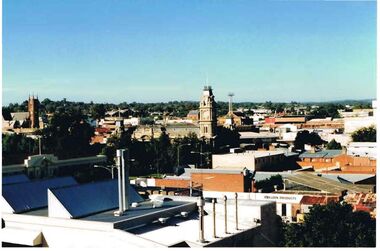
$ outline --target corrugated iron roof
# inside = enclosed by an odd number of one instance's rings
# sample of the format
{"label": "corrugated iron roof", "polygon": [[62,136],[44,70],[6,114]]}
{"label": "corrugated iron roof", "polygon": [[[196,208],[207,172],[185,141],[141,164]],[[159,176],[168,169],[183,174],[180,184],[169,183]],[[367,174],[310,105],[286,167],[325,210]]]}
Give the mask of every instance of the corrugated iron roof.
{"label": "corrugated iron roof", "polygon": [[308,172],[297,172],[296,174],[289,176],[285,178],[289,181],[295,183],[308,187],[322,191],[335,194],[341,194],[344,190],[355,192],[361,192],[365,193],[369,192],[369,189],[363,188],[355,185],[347,184],[340,183],[327,178],[317,176],[316,174]]}
{"label": "corrugated iron roof", "polygon": [[78,183],[71,177],[62,177],[60,178],[56,178],[44,180],[22,183],[7,185],[2,185],[2,195],[4,198],[13,209],[15,213],[19,213],[45,207],[48,205],[47,200],[47,189],[52,188],[75,185]]}
{"label": "corrugated iron roof", "polygon": [[[111,180],[100,182],[92,183],[62,188],[50,189],[58,200],[74,218],[82,217],[88,215],[116,208],[118,207],[118,179]],[[144,201],[131,185],[129,185],[128,193],[129,203]]]}
{"label": "corrugated iron roof", "polygon": [[16,184],[19,183],[29,182],[31,180],[24,174],[17,174],[19,175],[2,176],[2,185]]}
{"label": "corrugated iron roof", "polygon": [[332,158],[338,156],[342,154],[342,150],[323,150],[314,153],[310,152],[305,152],[299,155],[301,156],[298,157],[303,158]]}

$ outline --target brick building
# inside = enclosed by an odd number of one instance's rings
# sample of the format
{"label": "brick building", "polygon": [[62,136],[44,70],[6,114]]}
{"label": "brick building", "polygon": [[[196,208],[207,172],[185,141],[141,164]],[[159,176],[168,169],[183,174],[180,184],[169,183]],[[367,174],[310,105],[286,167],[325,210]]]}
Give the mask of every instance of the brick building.
{"label": "brick building", "polygon": [[189,176],[182,177],[170,176],[163,179],[155,179],[155,183],[154,186],[159,187],[163,187],[167,188],[171,187],[180,188],[190,188],[190,184],[193,189],[200,189],[204,191],[215,191],[238,192],[250,192],[254,191],[254,184],[251,176],[242,170],[224,170],[202,169],[191,169]]}

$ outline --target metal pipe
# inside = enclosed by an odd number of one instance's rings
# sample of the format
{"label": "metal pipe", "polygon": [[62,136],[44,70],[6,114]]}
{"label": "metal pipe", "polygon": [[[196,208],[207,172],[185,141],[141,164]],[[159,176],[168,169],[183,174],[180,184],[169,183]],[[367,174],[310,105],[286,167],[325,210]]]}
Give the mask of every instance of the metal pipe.
{"label": "metal pipe", "polygon": [[125,150],[123,149],[121,149],[121,166],[121,179],[122,197],[122,213],[124,213],[126,207],[125,198],[126,198],[125,194],[126,190],[125,187],[126,183],[125,178],[125,160],[124,156],[125,154]]}
{"label": "metal pipe", "polygon": [[227,231],[227,197],[228,196],[224,195],[224,214],[225,218],[224,216],[225,226],[225,234],[229,233]]}
{"label": "metal pipe", "polygon": [[42,153],[42,147],[41,140],[41,136],[39,136],[39,155],[43,154]]}
{"label": "metal pipe", "polygon": [[212,199],[213,211],[213,238],[217,238],[216,235],[216,209],[215,205],[216,203],[216,199],[214,198]]}
{"label": "metal pipe", "polygon": [[189,196],[192,197],[192,182],[190,178],[190,183],[189,192]]}
{"label": "metal pipe", "polygon": [[123,194],[122,185],[122,174],[121,161],[121,157],[122,153],[121,150],[117,150],[116,153],[117,158],[118,176],[118,185],[119,209],[119,213],[121,213],[123,209],[123,197],[122,192]]}
{"label": "metal pipe", "polygon": [[203,197],[199,197],[197,204],[199,211],[199,241],[200,243],[204,243],[205,242],[204,235],[204,217],[203,208],[205,204]]}
{"label": "metal pipe", "polygon": [[238,230],[238,195],[239,194],[235,193],[235,216],[236,224],[235,229]]}
{"label": "metal pipe", "polygon": [[129,162],[130,158],[129,157],[129,150],[124,148],[122,157],[123,161],[123,174],[124,180],[123,185],[124,189],[123,206],[123,212],[124,212],[129,209],[129,168],[130,163]]}

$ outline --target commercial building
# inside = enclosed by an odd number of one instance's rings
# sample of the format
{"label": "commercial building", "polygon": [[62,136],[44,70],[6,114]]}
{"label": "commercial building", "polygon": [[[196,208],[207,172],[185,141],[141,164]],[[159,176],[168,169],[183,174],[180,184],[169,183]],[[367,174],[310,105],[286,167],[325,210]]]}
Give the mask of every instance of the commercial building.
{"label": "commercial building", "polygon": [[168,176],[164,178],[160,179],[153,179],[155,180],[148,185],[164,188],[180,188],[204,191],[215,191],[238,192],[251,192],[254,190],[252,176],[249,172],[242,170],[244,169],[238,170],[208,169],[188,169],[184,175],[178,176]]}
{"label": "commercial building", "polygon": [[375,142],[352,142],[348,144],[347,149],[347,155],[349,155],[357,157],[366,157],[376,159],[377,155],[377,146],[376,148],[377,143]]}
{"label": "commercial building", "polygon": [[284,152],[280,151],[244,151],[246,152],[238,153],[214,154],[212,156],[212,168],[225,169],[237,169],[241,170],[244,168],[254,171],[265,171],[282,170],[283,167],[281,166],[284,162],[286,158]]}
{"label": "commercial building", "polygon": [[[143,247],[147,248],[164,247],[204,247],[273,246],[277,239],[275,223],[275,203],[268,201],[247,201],[229,196],[226,201],[219,197],[214,205],[209,199],[199,204],[199,198],[191,197],[153,196],[148,200],[143,200],[130,185],[126,197],[118,195],[118,182],[113,180],[79,185],[72,178],[58,178],[49,180],[23,183],[12,185],[3,185],[3,198],[15,211],[3,211],[7,207],[2,206],[2,216],[5,226],[1,231],[3,246],[13,245],[67,248],[132,248]],[[121,214],[115,214],[115,210],[120,209],[121,198],[125,198],[127,207],[125,212]]]}

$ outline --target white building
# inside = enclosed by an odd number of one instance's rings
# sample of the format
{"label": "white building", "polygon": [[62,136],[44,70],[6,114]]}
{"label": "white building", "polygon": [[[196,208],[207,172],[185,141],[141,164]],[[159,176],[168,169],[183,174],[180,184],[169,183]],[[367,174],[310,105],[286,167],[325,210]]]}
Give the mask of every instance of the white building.
{"label": "white building", "polygon": [[132,118],[124,119],[124,125],[127,125],[136,126],[140,125],[140,118],[136,117],[130,117]]}
{"label": "white building", "polygon": [[247,151],[240,153],[212,154],[212,168],[235,169],[241,169],[245,167],[250,170],[256,170],[258,171],[275,169],[277,164],[282,162],[285,158],[284,152],[280,151]]}
{"label": "white building", "polygon": [[376,142],[352,142],[348,144],[347,149],[347,153],[348,155],[364,157],[376,158],[377,154],[377,151]]}
{"label": "white building", "polygon": [[360,117],[344,118],[344,131],[346,134],[350,134],[357,130],[362,128],[364,127],[375,126],[376,124],[376,117],[374,116],[369,116],[367,117]]}
{"label": "white building", "polygon": [[[119,203],[117,182],[112,180],[94,183],[68,185],[69,180],[60,178],[60,185],[48,180],[37,183],[30,182],[30,184],[12,185],[3,190],[3,198],[13,207],[17,209],[14,213],[1,211],[5,226],[0,232],[3,243],[21,245],[60,248],[143,248],[172,247],[232,247],[241,245],[256,246],[272,246],[277,237],[275,226],[276,206],[272,201],[247,201],[239,196],[237,201],[229,194],[226,202],[220,197],[215,204],[215,211],[212,203],[208,201],[199,204],[199,197],[185,197],[152,195],[149,200],[141,200],[131,186],[125,199],[129,202],[129,209],[121,216],[113,215]],[[199,206],[203,204],[203,228],[200,227]],[[204,242],[200,241],[200,236],[203,232]],[[225,219],[225,204],[227,208],[227,216]],[[14,195],[20,196],[14,201]],[[28,189],[25,194],[21,189]],[[259,238],[265,234],[266,239]],[[238,210],[236,216],[236,202]]]}

